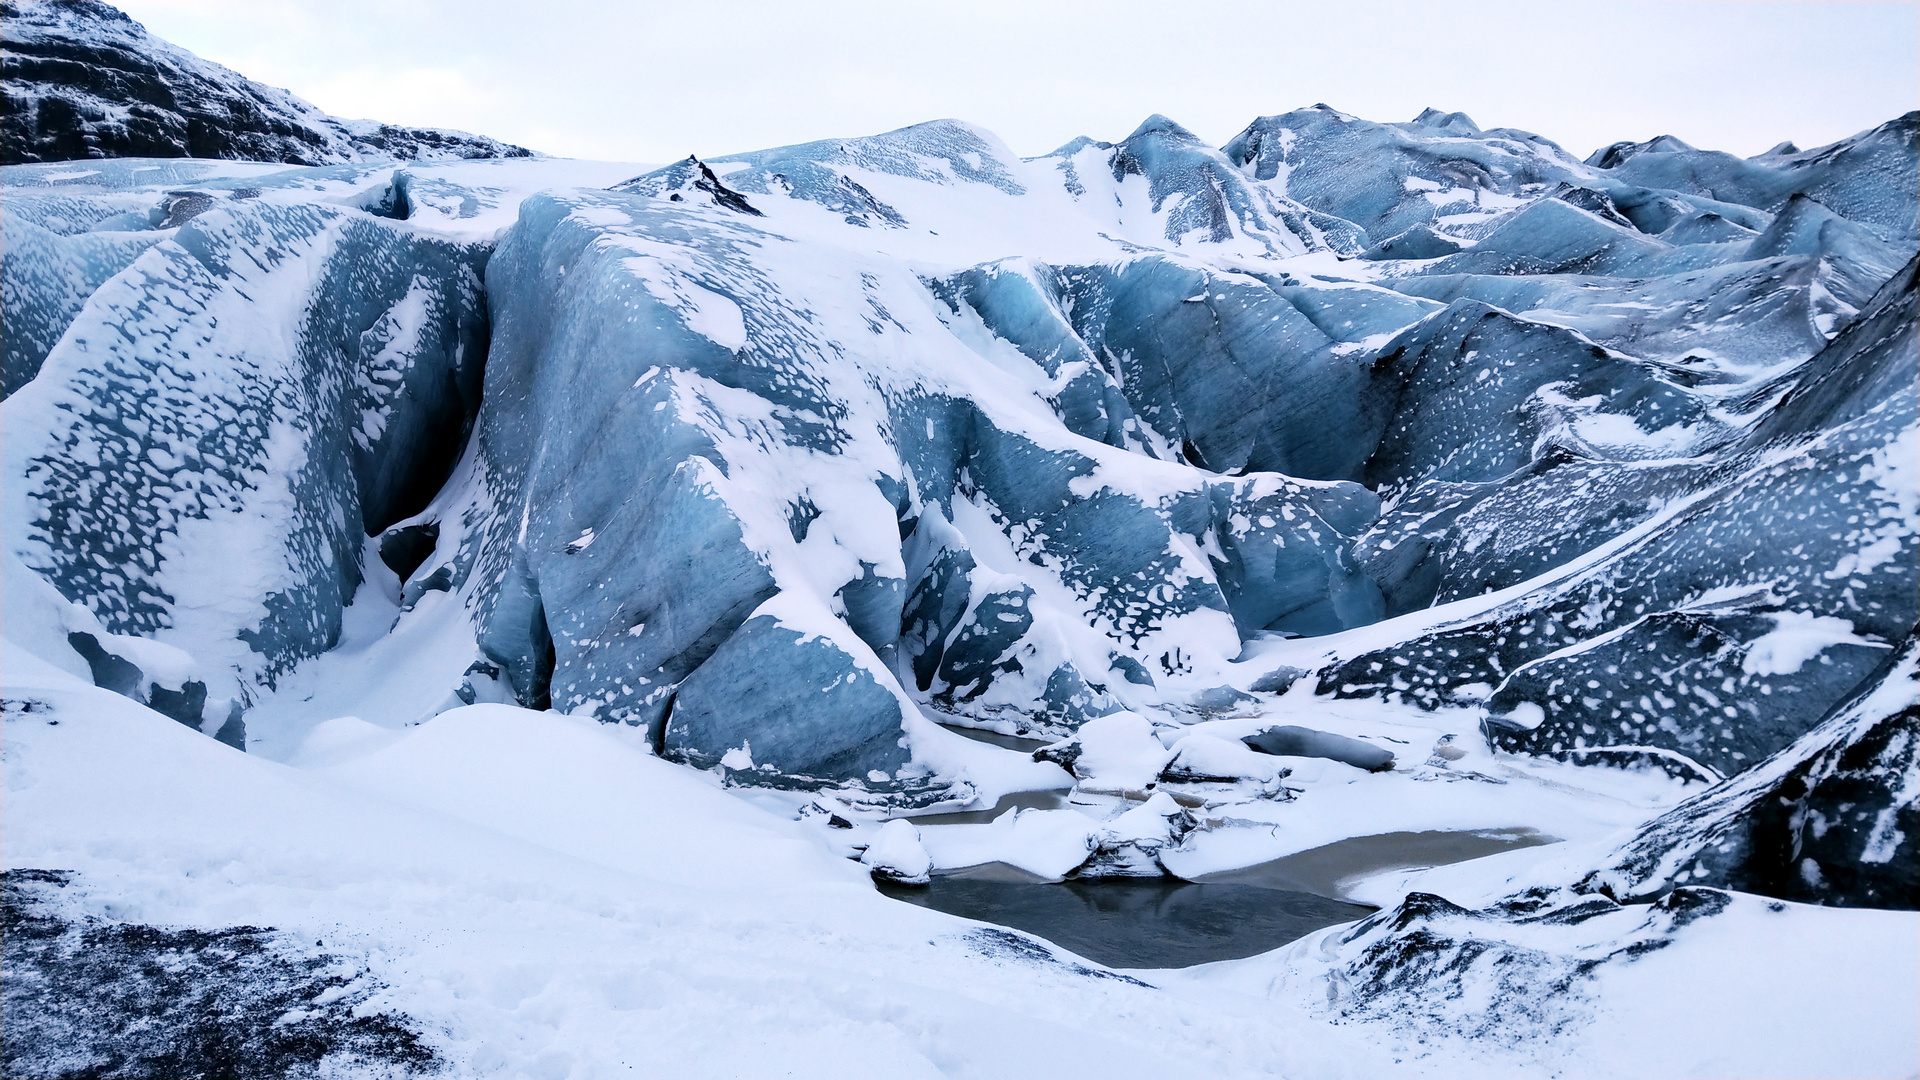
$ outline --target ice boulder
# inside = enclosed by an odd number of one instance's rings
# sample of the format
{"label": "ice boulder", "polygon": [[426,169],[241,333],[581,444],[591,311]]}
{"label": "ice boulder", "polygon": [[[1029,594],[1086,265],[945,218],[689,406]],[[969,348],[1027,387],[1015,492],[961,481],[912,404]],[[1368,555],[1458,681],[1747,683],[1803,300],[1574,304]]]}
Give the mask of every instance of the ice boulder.
{"label": "ice boulder", "polygon": [[1181,738],[1171,746],[1172,757],[1160,774],[1159,781],[1179,783],[1230,783],[1249,779],[1269,786],[1287,775],[1289,771],[1264,751],[1257,751],[1249,744],[1202,733],[1195,733]]}
{"label": "ice boulder", "polygon": [[1240,740],[1249,748],[1262,754],[1279,756],[1327,758],[1370,771],[1384,771],[1394,768],[1395,758],[1391,752],[1359,739],[1295,725],[1280,725],[1263,730]]}
{"label": "ice boulder", "polygon": [[809,777],[830,780],[851,776],[866,780],[872,791],[912,778],[894,775],[910,762],[902,722],[912,704],[904,701],[872,657],[857,643],[846,644],[866,654],[864,664],[847,647],[790,625],[771,613],[751,617],[678,687],[665,720],[661,743],[667,755],[701,767],[724,763],[749,776],[758,768],[781,778]]}
{"label": "ice boulder", "polygon": [[1198,826],[1194,816],[1166,792],[1155,792],[1138,805],[1126,810],[1093,832],[1090,839],[1092,849],[1086,861],[1073,871],[1071,876],[1077,878],[1118,877],[1156,877],[1168,874],[1159,859],[1162,851],[1177,844]]}
{"label": "ice boulder", "polygon": [[1150,720],[1130,712],[1120,712],[1092,719],[1083,724],[1072,740],[1034,751],[1035,760],[1051,760],[1067,768],[1083,782],[1081,786],[1106,791],[1142,791],[1151,787],[1173,756],[1157,735]]}

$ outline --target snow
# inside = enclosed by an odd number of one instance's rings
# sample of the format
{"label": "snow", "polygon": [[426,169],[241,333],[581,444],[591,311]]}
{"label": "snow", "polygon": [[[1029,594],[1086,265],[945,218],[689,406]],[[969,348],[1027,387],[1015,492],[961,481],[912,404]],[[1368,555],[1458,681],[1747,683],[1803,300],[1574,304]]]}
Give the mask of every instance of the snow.
{"label": "snow", "polygon": [[1818,616],[1808,612],[1785,611],[1772,615],[1776,629],[1753,640],[1742,662],[1743,671],[1760,674],[1792,674],[1832,645],[1844,642],[1873,645],[1856,635],[1851,621],[1831,616]]}
{"label": "snow", "polygon": [[860,862],[877,875],[905,884],[926,884],[929,880],[933,862],[922,843],[918,831],[912,823],[901,818],[886,823],[875,832],[861,856]]}
{"label": "snow", "polygon": [[316,729],[344,717],[387,731],[413,726],[461,703],[454,693],[474,655],[473,633],[458,599],[447,592],[426,592],[412,610],[402,612],[397,603],[397,583],[377,558],[366,561],[371,579],[344,613],[342,638],[335,648],[298,667],[248,711],[248,752],[283,762],[311,752]]}
{"label": "snow", "polygon": [[1297,1015],[1230,994],[1191,998],[1081,973],[1086,965],[1011,958],[967,936],[977,925],[875,895],[863,867],[831,853],[801,825],[756,809],[589,721],[495,705],[456,709],[351,759],[304,771],[236,752],[126,700],[68,677],[8,644],[5,697],[40,702],[35,713],[6,712],[7,865],[69,868],[78,874],[69,900],[98,917],[165,924],[264,924],[363,960],[385,985],[376,1001],[422,1022],[453,1073],[474,1076],[760,1075],[770,1067],[799,1076],[1164,1076],[1199,1067],[1214,1075],[1380,1076],[1393,1071],[1381,1055]]}
{"label": "snow", "polygon": [[[1365,1032],[1424,1076],[1585,1078],[1630,1075],[1656,1080],[1717,1076],[1775,1080],[1813,1076],[1902,1076],[1914,1069],[1914,1019],[1920,1000],[1920,915],[1910,912],[1826,909],[1738,895],[1725,911],[1688,925],[1672,941],[1629,964],[1601,964],[1590,982],[1576,978],[1561,994],[1591,1003],[1578,1023],[1559,1028],[1513,1016],[1506,1030],[1470,1036],[1484,1020],[1476,1011],[1501,1009],[1500,988],[1475,984],[1467,1001],[1433,1003],[1434,1018],[1344,1020],[1344,1030]],[[1338,1016],[1345,983],[1326,975],[1343,928],[1329,928],[1266,955],[1159,974],[1157,980],[1170,987],[1233,987],[1271,1002]],[[1538,935],[1535,947],[1565,947]]]}
{"label": "snow", "polygon": [[[363,959],[384,985],[378,1000],[424,1022],[454,1072],[477,1076],[616,1076],[635,1068],[672,1075],[762,1074],[770,1067],[810,1076],[1168,1076],[1201,1068],[1216,1076],[1540,1076],[1540,1045],[1438,1041],[1409,1049],[1373,1026],[1325,1025],[1288,985],[1305,980],[1326,931],[1272,955],[1178,972],[1141,973],[1160,990],[1073,974],[1065,967],[985,954],[965,935],[974,924],[874,895],[864,867],[825,849],[820,831],[755,808],[594,722],[496,705],[456,709],[401,733],[334,721],[315,730],[309,749],[328,743],[335,759],[296,769],[235,752],[9,647],[4,667],[8,700],[33,699],[52,711],[7,714],[8,866],[57,866],[78,871],[73,902],[105,918],[168,924],[263,923]],[[1590,1020],[1551,1048],[1554,1076],[1893,1075],[1910,1066],[1920,916],[1744,900],[1634,965],[1603,967],[1587,995],[1597,1003]],[[1450,868],[1461,880],[1498,880],[1495,863],[1542,858],[1538,847]],[[1033,812],[958,830],[1021,829]]]}
{"label": "snow", "polygon": [[[1756,1078],[1899,1075],[1915,1066],[1911,1015],[1920,1008],[1920,919],[1910,912],[1838,911],[1743,899],[1730,912],[1702,924],[1691,940],[1649,956],[1645,962],[1609,970],[1595,986],[1595,994],[1618,1002],[1712,1001],[1711,1013],[1647,1007],[1614,1009],[1600,1015],[1574,1049],[1596,1067],[1635,1070],[1646,1076],[1732,1076]],[[1855,1032],[1845,1041],[1820,1038],[1818,1032]]]}
{"label": "snow", "polygon": [[1096,780],[1103,788],[1140,790],[1149,787],[1172,756],[1156,735],[1150,720],[1129,712],[1118,712],[1090,720],[1081,726],[1076,738],[1082,751],[1074,767],[1079,776]]}

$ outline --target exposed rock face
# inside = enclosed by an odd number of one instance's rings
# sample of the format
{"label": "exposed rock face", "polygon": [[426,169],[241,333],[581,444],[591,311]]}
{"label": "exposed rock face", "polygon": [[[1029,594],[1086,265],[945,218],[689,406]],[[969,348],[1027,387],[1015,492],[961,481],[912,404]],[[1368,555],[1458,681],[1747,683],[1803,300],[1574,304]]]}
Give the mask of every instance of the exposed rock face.
{"label": "exposed rock face", "polygon": [[0,54],[0,164],[127,157],[190,157],[269,161],[314,165],[381,157],[399,159],[526,157],[530,150],[460,132],[338,119],[283,90],[267,87],[151,36],[142,26],[102,0],[9,0],[0,6],[7,33]]}

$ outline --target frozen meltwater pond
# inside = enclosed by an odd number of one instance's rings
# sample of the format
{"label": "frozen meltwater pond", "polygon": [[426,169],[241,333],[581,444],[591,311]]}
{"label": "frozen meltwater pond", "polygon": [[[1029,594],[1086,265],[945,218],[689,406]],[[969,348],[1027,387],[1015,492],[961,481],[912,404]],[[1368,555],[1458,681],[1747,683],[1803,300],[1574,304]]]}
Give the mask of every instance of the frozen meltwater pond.
{"label": "frozen meltwater pond", "polygon": [[1271,950],[1324,927],[1363,918],[1377,908],[1336,898],[1345,882],[1387,871],[1448,864],[1553,840],[1531,829],[1474,832],[1424,831],[1354,837],[1255,866],[1213,875],[1195,883],[1169,877],[1120,877],[1054,882],[999,862],[938,874],[926,887],[881,883],[880,891],[901,901],[1030,932],[1110,967],[1142,969],[1183,967],[1251,956]]}

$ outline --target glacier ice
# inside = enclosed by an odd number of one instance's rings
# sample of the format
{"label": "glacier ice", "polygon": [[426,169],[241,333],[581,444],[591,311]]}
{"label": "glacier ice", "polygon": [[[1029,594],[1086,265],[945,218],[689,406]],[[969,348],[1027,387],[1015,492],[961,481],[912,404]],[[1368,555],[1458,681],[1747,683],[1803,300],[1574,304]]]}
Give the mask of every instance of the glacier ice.
{"label": "glacier ice", "polygon": [[[1439,110],[1381,125],[1322,106],[1259,119],[1221,148],[1157,114],[1114,143],[1084,137],[1032,159],[962,121],[653,166],[543,159],[479,138],[341,120],[151,41],[101,3],[7,0],[5,160],[0,169],[0,482],[10,853],[62,872],[9,871],[7,897],[80,924],[214,940],[242,908],[334,963],[336,932],[364,936],[371,963],[324,1001],[392,1001],[462,1067],[566,1071],[540,1048],[559,1031],[583,1066],[630,1056],[629,1004],[659,996],[633,973],[798,972],[829,1038],[899,969],[939,973],[907,1041],[955,1021],[949,974],[1047,1019],[995,1062],[1055,1052],[1050,1073],[1172,1072],[1114,1033],[1085,1039],[1087,1012],[1175,1017],[1184,1054],[1230,1048],[1227,1072],[1291,1060],[1243,1052],[1285,1002],[1317,1054],[1334,1020],[1391,1052],[1533,1068],[1550,1058],[1626,1075],[1847,1059],[1864,1075],[1910,1051],[1914,979],[1884,949],[1916,907],[1915,644],[1920,478],[1915,114],[1820,148],[1733,158],[1662,136],[1576,158],[1544,139]],[[1380,910],[1265,956],[1137,980],[1063,959],[1048,945],[887,901],[931,879],[1044,893],[1106,933],[1116,915],[1177,938],[1203,889],[1308,888]],[[444,989],[548,980],[569,1016]],[[690,997],[689,1015],[725,1046],[741,996]],[[153,64],[115,90],[98,73],[146,49]],[[684,1040],[646,1040],[654,1059],[685,1065]],[[421,949],[455,924],[478,950]],[[1366,909],[1317,899],[1315,926]],[[532,933],[550,957],[514,969]],[[273,1023],[293,1038],[319,1013]]]}
{"label": "glacier ice", "polygon": [[34,377],[6,400],[11,553],[115,635],[142,635],[186,649],[206,666],[200,676],[219,701],[242,704],[298,661],[334,644],[342,611],[360,580],[364,536],[425,506],[452,465],[477,408],[486,332],[480,275],[485,248],[417,235],[375,217],[328,205],[236,203],[197,216],[153,243],[87,298]]}
{"label": "glacier ice", "polygon": [[[1910,117],[1817,151],[1732,160],[1662,141],[1579,161],[1543,139],[1432,111],[1407,124],[1374,124],[1322,107],[1261,119],[1219,150],[1161,116],[1114,144],[1084,139],[1032,160],[959,121],[725,157],[692,157],[650,172],[539,159],[269,167],[229,163],[109,161],[8,167],[6,295],[11,558],[78,608],[33,602],[51,650],[80,632],[105,673],[151,638],[191,657],[186,675],[131,680],[145,699],[201,685],[205,729],[332,644],[371,567],[389,575],[399,619],[435,592],[464,610],[475,647],[459,699],[515,700],[635,726],[658,751],[748,785],[832,786],[925,807],[968,790],[938,754],[932,720],[1057,741],[1104,717],[1142,716],[1171,725],[1221,717],[1281,690],[1482,712],[1495,748],[1600,762],[1638,755],[1689,775],[1734,775],[1792,743],[1874,669],[1914,620],[1912,206],[1861,180],[1911,169]],[[1780,627],[1813,617],[1844,623],[1798,666],[1762,661]]]}

